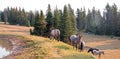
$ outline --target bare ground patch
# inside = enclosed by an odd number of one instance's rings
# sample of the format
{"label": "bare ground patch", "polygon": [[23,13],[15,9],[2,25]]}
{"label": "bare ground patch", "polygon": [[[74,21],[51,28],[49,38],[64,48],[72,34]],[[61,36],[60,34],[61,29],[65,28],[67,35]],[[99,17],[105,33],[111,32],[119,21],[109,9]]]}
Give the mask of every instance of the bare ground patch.
{"label": "bare ground patch", "polygon": [[12,49],[12,53],[9,55],[2,58],[0,59],[15,59],[15,56],[20,55],[22,52],[24,46],[26,46],[26,45],[23,39],[22,38],[11,35],[0,35],[0,39],[2,39],[7,40],[11,42],[13,47]]}

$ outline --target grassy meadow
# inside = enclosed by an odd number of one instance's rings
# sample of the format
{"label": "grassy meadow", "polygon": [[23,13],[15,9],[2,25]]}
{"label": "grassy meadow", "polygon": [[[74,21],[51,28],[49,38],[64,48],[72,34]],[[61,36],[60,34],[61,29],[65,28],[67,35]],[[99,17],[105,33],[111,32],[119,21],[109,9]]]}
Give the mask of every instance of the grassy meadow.
{"label": "grassy meadow", "polygon": [[29,30],[30,28],[34,29],[31,27],[18,26],[12,25],[4,25],[0,24],[0,35],[5,35],[6,39],[8,35],[9,36],[13,36],[15,38],[21,38],[18,40],[22,40],[26,45],[23,47],[22,52],[16,55],[13,56],[15,57],[10,59],[95,59],[91,57],[91,54],[86,52],[88,49],[87,47],[92,47],[99,48],[105,52],[105,53],[106,54],[101,56],[103,57],[99,58],[96,56],[97,59],[120,59],[120,45],[119,41],[120,43],[119,37],[116,37],[112,38],[109,36],[102,36],[90,34],[82,34],[83,36],[82,40],[83,39],[86,43],[85,47],[86,47],[84,52],[80,52],[75,50],[74,48],[73,50],[73,47],[65,43],[56,41],[57,40],[50,40],[49,38],[37,36],[31,35],[29,34]]}
{"label": "grassy meadow", "polygon": [[11,36],[15,38],[21,38],[18,40],[21,40],[26,44],[23,48],[21,53],[17,53],[19,54],[13,56],[12,58],[10,57],[9,59],[93,59],[90,54],[89,54],[86,52],[81,52],[80,54],[79,49],[77,52],[75,48],[74,50],[73,47],[65,43],[56,41],[57,40],[51,40],[48,38],[38,36],[34,36],[29,34],[29,29],[33,27],[16,26],[12,25],[4,25],[0,24],[0,29],[1,27],[0,31],[0,35],[5,36],[7,39],[7,36]]}

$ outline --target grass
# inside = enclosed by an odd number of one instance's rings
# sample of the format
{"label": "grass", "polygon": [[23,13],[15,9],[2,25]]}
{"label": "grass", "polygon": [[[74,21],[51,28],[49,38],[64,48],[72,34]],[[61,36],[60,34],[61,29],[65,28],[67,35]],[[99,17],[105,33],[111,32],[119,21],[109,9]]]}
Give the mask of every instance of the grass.
{"label": "grass", "polygon": [[87,56],[83,54],[76,54],[72,55],[64,56],[60,58],[57,59],[95,59],[90,56]]}
{"label": "grass", "polygon": [[27,44],[25,45],[27,46],[23,47],[23,51],[22,54],[20,54],[16,56],[15,55],[15,59],[80,59],[78,58],[87,59],[91,59],[90,54],[84,53],[80,53],[80,52],[73,49],[72,46],[69,45],[62,42],[59,42],[55,40],[49,40],[49,38],[39,37],[40,36],[35,36],[25,35],[27,36],[21,35],[7,34],[5,34],[3,35],[7,37],[9,35],[10,36],[11,35],[15,37],[20,37],[18,38],[23,39],[21,40]]}
{"label": "grass", "polygon": [[19,54],[15,56],[15,59],[80,59],[78,58],[87,59],[91,59],[90,54],[86,53],[87,52],[81,53],[78,51],[75,50],[77,49],[73,49],[73,47],[69,45],[62,42],[59,42],[55,40],[49,40],[49,38],[46,38],[38,36],[33,36],[29,35],[29,29],[31,28],[17,26],[5,25],[0,25],[0,28],[4,28],[2,29],[0,29],[0,34],[3,35],[9,36],[11,35],[16,37],[20,37],[19,38],[26,43],[26,45],[23,49],[22,54]]}
{"label": "grass", "polygon": [[55,46],[55,47],[60,49],[69,50],[69,48],[68,47],[64,45],[59,45],[61,46]]}

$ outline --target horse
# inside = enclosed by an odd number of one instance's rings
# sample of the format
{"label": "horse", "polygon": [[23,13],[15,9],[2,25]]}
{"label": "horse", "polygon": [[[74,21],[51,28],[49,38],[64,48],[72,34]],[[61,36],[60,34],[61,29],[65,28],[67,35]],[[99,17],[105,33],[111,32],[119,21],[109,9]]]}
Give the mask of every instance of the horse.
{"label": "horse", "polygon": [[76,49],[77,50],[78,43],[79,44],[80,44],[81,36],[77,34],[75,35],[71,35],[69,39],[71,43],[71,45],[73,46],[73,50],[75,45]]}
{"label": "horse", "polygon": [[94,55],[99,55],[99,59],[101,56],[102,53],[104,56],[104,51],[98,50],[100,51],[94,50],[93,51]]}
{"label": "horse", "polygon": [[84,41],[83,41],[81,41],[79,47],[81,53],[84,49],[85,43]]}
{"label": "horse", "polygon": [[99,51],[99,49],[95,48],[89,48],[88,53],[91,52],[94,56],[93,50],[95,50]]}
{"label": "horse", "polygon": [[88,50],[88,54],[90,51],[92,54],[92,56],[97,55],[99,55],[99,59],[102,53],[104,56],[104,51],[102,51],[96,48],[91,48]]}
{"label": "horse", "polygon": [[58,39],[56,40],[60,41],[60,30],[58,29],[55,29],[51,30],[50,36],[50,40],[53,39]]}

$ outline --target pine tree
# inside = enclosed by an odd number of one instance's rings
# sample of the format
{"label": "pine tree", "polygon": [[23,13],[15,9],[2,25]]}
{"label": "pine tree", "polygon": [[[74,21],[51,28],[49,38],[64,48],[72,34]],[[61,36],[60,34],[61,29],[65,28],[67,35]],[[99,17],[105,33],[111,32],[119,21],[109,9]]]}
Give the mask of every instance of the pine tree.
{"label": "pine tree", "polygon": [[61,18],[59,10],[58,10],[56,6],[56,9],[54,11],[54,27],[58,29],[60,29],[60,19],[61,21],[60,16]]}
{"label": "pine tree", "polygon": [[84,11],[81,7],[81,10],[77,9],[77,19],[76,17],[77,23],[77,27],[79,32],[85,29],[86,23],[85,25],[86,19],[85,9]]}
{"label": "pine tree", "polygon": [[48,37],[51,30],[54,26],[54,21],[53,16],[50,5],[49,3],[46,16],[46,23],[47,21],[46,29],[46,33]]}
{"label": "pine tree", "polygon": [[63,17],[63,21],[62,19],[63,24],[62,27],[63,25],[62,29],[63,28],[62,32],[63,30],[63,34],[62,34],[65,42],[68,42],[67,38],[68,40],[68,36],[72,35],[73,34],[73,30],[71,24],[72,24],[70,18],[68,7],[66,5],[64,6]]}
{"label": "pine tree", "polygon": [[30,11],[27,16],[27,18],[30,22],[30,25],[33,26],[35,22],[35,17],[32,11]]}
{"label": "pine tree", "polygon": [[70,20],[71,24],[70,26],[72,26],[72,30],[71,28],[72,32],[70,33],[74,33],[77,32],[77,25],[76,18],[74,14],[74,10],[72,8],[70,4],[68,4],[68,9],[70,18],[71,22]]}
{"label": "pine tree", "polygon": [[91,22],[92,18],[91,20],[92,15],[90,10],[88,8],[88,13],[86,17],[86,32],[91,32]]}
{"label": "pine tree", "polygon": [[8,21],[7,10],[7,9],[4,9],[4,21],[6,25]]}
{"label": "pine tree", "polygon": [[1,10],[0,13],[0,23],[2,21],[1,16]]}
{"label": "pine tree", "polygon": [[40,29],[39,25],[38,20],[39,22],[40,16],[38,11],[36,11],[35,14],[35,20],[34,27],[33,34],[38,35],[40,35],[40,32],[39,27]]}
{"label": "pine tree", "polygon": [[46,23],[47,25],[45,18],[45,17],[42,10],[41,11],[40,16],[40,20],[38,21],[40,26],[40,35],[42,36],[46,34],[44,34],[46,27]]}
{"label": "pine tree", "polygon": [[1,14],[0,17],[0,23],[2,21],[1,18]]}

